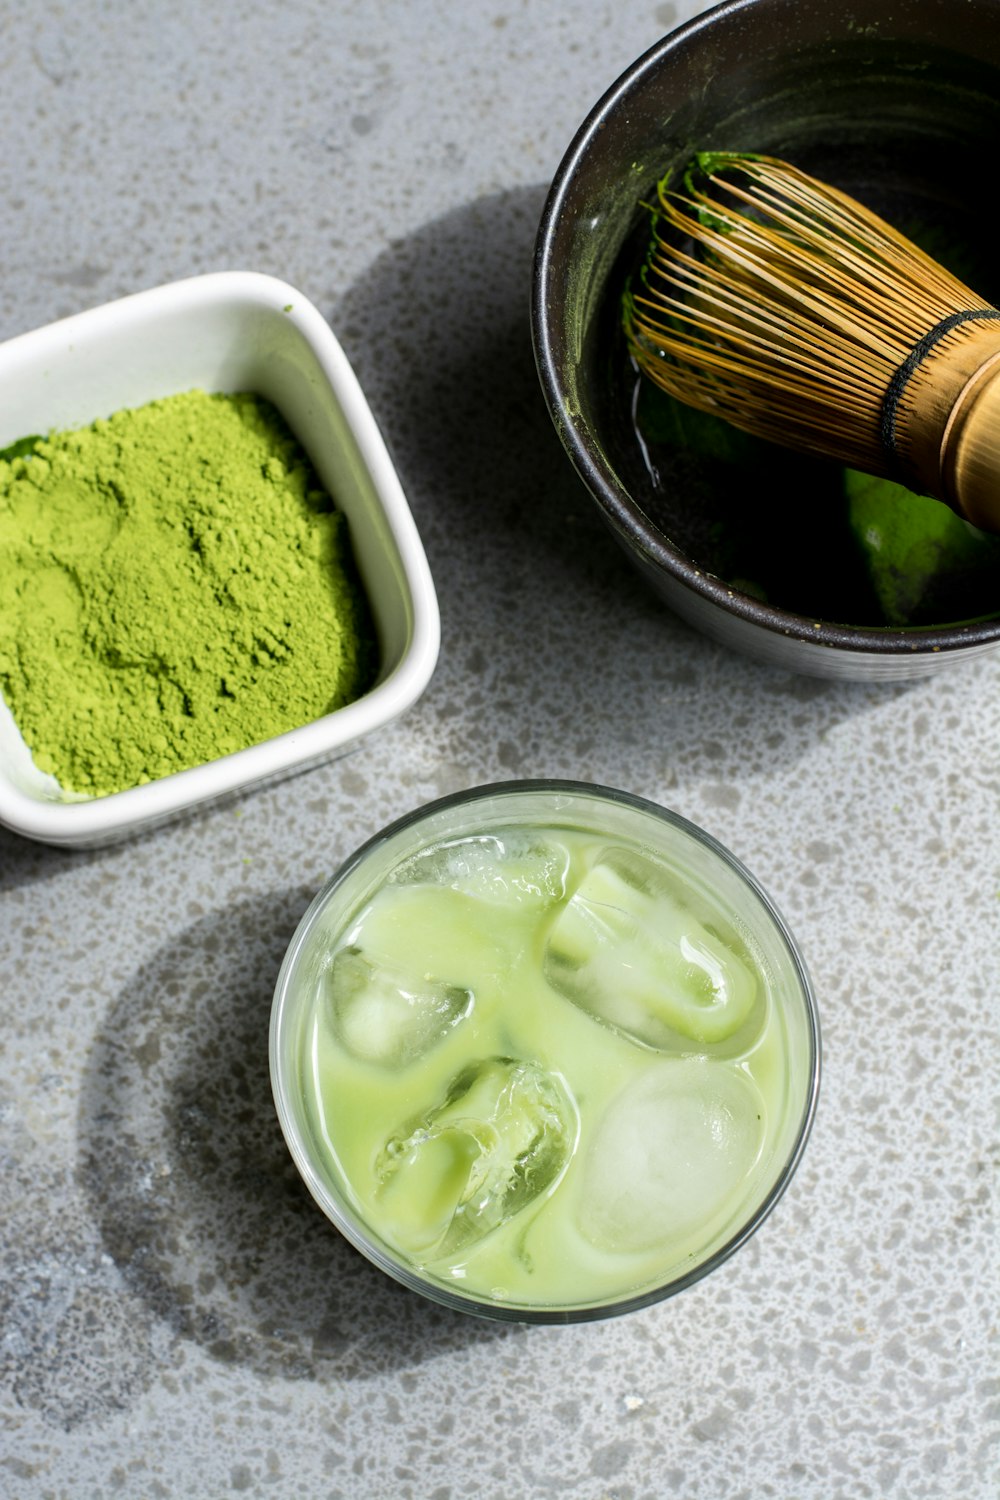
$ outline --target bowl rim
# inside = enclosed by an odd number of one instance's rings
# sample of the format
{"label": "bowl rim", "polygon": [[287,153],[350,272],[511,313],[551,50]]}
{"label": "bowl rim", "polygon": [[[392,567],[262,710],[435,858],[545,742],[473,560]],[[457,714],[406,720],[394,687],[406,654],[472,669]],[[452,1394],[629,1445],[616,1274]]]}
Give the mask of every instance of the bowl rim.
{"label": "bowl rim", "polygon": [[[817,1113],[822,1071],[822,1044],[819,1012],[811,976],[796,939],[774,901],[737,855],[707,830],[672,809],[643,796],[604,784],[543,777],[484,783],[436,798],[393,820],[358,846],[320,887],[305,910],[286,949],[275,984],[269,1026],[269,1069],[275,1110],[290,1155],[311,1196],[339,1233],[376,1267],[408,1289],[450,1309],[492,1320],[538,1324],[568,1324],[601,1320],[637,1311],[673,1297],[717,1270],[759,1230],[790,1185],[807,1146]],[[479,1294],[456,1290],[422,1277],[403,1257],[368,1231],[362,1217],[330,1189],[307,1148],[288,1097],[288,1081],[282,1048],[291,1003],[290,984],[299,956],[332,895],[374,852],[415,825],[427,824],[452,808],[499,800],[517,801],[529,795],[550,795],[556,799],[610,802],[650,816],[692,839],[727,866],[752,894],[790,956],[801,998],[808,1045],[808,1077],[796,1130],[773,1183],[750,1215],[704,1261],[664,1283],[613,1300],[560,1307],[494,1302]]]}
{"label": "bowl rim", "polygon": [[663,572],[677,585],[738,620],[767,633],[853,655],[891,658],[978,651],[1000,642],[1000,614],[990,619],[922,627],[854,626],[782,609],[743,593],[693,563],[647,516],[614,476],[595,443],[573,418],[570,399],[562,380],[554,347],[550,310],[557,302],[563,279],[554,269],[557,240],[571,218],[566,209],[578,167],[613,115],[625,108],[630,95],[668,58],[697,48],[701,32],[758,7],[787,6],[796,0],[725,0],[670,31],[629,65],[599,98],[577,129],[556,170],[543,205],[534,248],[530,302],[531,335],[537,373],[549,412],[567,454],[611,529],[630,552],[639,551],[646,566]]}
{"label": "bowl rim", "polygon": [[15,785],[0,755],[0,824],[23,836],[65,847],[86,847],[111,841],[322,762],[396,718],[416,701],[433,675],[440,648],[440,617],[436,591],[423,545],[392,460],[353,368],[326,319],[302,293],[279,278],[252,271],[221,271],[188,277],[131,294],[20,334],[0,344],[0,368],[29,356],[45,356],[51,382],[58,381],[59,353],[100,337],[103,329],[124,329],[138,340],[146,320],[166,313],[194,315],[211,307],[229,307],[252,314],[280,313],[297,338],[310,348],[355,444],[393,553],[392,566],[406,619],[406,641],[387,674],[360,698],[306,724],[248,747],[158,779],[108,795],[49,800]]}

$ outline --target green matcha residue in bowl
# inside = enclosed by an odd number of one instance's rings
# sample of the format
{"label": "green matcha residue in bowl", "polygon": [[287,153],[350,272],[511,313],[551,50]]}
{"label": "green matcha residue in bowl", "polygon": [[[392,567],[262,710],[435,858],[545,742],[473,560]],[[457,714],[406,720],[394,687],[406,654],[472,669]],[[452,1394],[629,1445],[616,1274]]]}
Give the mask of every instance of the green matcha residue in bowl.
{"label": "green matcha residue in bowl", "polygon": [[636,377],[633,425],[649,483],[644,506],[651,520],[710,572],[740,591],[782,609],[846,625],[920,629],[995,617],[1000,611],[1000,538],[976,530],[938,501],[830,462],[793,453],[750,435],[709,414],[683,405],[645,379]]}
{"label": "green matcha residue in bowl", "polygon": [[1000,612],[1000,537],[984,534],[936,500],[914,494],[899,485],[850,470],[843,472],[850,528],[887,624],[900,627],[941,625]]}

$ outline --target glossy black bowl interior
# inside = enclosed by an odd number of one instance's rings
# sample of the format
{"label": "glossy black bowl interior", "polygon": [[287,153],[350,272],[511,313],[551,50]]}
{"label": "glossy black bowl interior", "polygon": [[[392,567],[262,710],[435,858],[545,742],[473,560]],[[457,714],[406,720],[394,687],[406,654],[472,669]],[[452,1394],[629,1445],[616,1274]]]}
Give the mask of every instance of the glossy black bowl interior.
{"label": "glossy black bowl interior", "polygon": [[[991,227],[989,166],[1000,143],[1000,11],[995,0],[862,0],[847,7],[804,4],[799,0],[731,0],[670,35],[633,66],[596,106],[571,144],[550,191],[538,237],[532,315],[536,354],[543,390],[567,450],[617,536],[656,588],[694,622],[725,638],[735,619],[755,628],[865,656],[979,650],[1000,640],[1000,567],[985,597],[946,601],[919,631],[886,630],[850,551],[831,466],[796,460],[771,447],[740,440],[724,462],[664,435],[636,434],[637,379],[623,349],[619,303],[627,278],[641,262],[649,237],[648,203],[662,174],[682,167],[696,150],[725,148],[777,154],[853,194],[921,242],[988,300],[1000,300],[1000,261]],[[765,590],[734,580],[734,572],[765,579]],[[742,528],[737,557],[731,539]]]}

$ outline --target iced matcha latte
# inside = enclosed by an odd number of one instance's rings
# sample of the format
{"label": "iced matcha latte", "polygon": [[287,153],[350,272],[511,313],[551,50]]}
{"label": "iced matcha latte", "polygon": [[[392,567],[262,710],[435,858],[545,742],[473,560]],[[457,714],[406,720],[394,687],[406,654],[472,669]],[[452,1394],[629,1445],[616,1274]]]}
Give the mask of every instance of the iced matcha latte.
{"label": "iced matcha latte", "polygon": [[782,924],[747,875],[717,844],[681,819],[626,795],[562,782],[485,788],[426,808],[366,846],[314,902],[289,950],[278,986],[272,1028],[272,1070],[279,1113],[292,1153],[317,1199],[348,1237],[384,1269],[440,1300],[501,1316],[555,1318],[595,1316],[648,1302],[700,1275],[755,1227],[788,1178],[809,1127],[817,1079],[816,1017],[804,972]]}

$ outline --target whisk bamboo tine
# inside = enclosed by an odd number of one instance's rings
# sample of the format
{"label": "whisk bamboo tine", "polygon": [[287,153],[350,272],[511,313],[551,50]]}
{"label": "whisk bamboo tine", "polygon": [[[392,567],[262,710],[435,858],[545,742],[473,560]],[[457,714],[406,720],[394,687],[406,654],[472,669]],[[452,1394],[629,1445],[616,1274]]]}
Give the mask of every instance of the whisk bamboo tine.
{"label": "whisk bamboo tine", "polygon": [[[886,300],[885,306],[899,314],[899,277],[894,279],[875,262],[858,254],[848,245],[840,249],[840,264],[830,261],[828,248],[825,256],[817,257],[795,242],[789,243],[786,237],[730,215],[716,215],[714,202],[712,212],[729,229],[728,250],[733,264],[776,285],[781,283],[791,294],[804,292],[803,277],[807,269],[816,272],[819,284],[829,290],[831,284],[840,286],[846,299],[858,296],[860,287],[865,286],[867,306],[877,301],[877,287],[891,293],[892,301]],[[710,248],[718,237],[718,230],[703,228],[695,219],[673,212],[670,222]],[[671,245],[661,242],[662,250],[655,258],[658,267],[668,264],[673,254]],[[858,282],[858,271],[868,270],[868,282]],[[928,309],[938,305],[932,297],[926,297]],[[923,289],[917,284],[918,298]]]}
{"label": "whisk bamboo tine", "polygon": [[976,525],[1000,532],[1000,313],[893,227],[848,195],[775,158],[711,152],[698,159],[679,190],[660,184],[653,239],[640,284],[625,297],[624,316],[629,346],[640,369],[673,395],[761,436],[889,477],[943,500]]}

